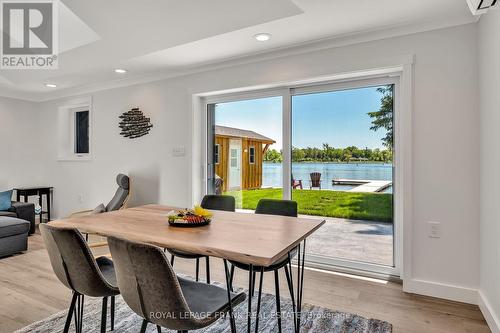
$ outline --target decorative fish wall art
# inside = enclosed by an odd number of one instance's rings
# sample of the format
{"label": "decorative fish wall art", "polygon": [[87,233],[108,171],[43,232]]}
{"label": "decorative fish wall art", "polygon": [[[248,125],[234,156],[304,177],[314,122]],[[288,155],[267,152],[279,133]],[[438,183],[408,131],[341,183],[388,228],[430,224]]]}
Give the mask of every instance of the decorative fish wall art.
{"label": "decorative fish wall art", "polygon": [[125,112],[118,117],[122,120],[118,123],[121,130],[120,134],[126,138],[132,139],[141,137],[149,133],[150,130],[153,126],[149,118],[144,116],[143,112],[138,108],[133,108],[129,111]]}

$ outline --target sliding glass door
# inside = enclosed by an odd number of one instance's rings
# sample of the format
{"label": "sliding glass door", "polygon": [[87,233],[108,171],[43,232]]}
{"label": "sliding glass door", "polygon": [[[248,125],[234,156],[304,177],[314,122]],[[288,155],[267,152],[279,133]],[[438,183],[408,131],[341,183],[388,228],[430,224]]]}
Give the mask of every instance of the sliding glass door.
{"label": "sliding glass door", "polygon": [[253,212],[259,200],[264,198],[291,199],[297,202],[300,217],[326,220],[326,224],[310,237],[308,244],[308,262],[322,268],[343,267],[395,276],[399,275],[396,231],[398,227],[394,212],[397,202],[394,198],[397,190],[396,178],[394,121],[397,107],[398,78],[384,78],[287,88],[267,92],[262,96],[252,92],[253,99],[244,95],[215,97],[207,104],[208,116],[207,162],[208,192],[235,196],[240,211]]}
{"label": "sliding glass door", "polygon": [[209,192],[235,196],[237,209],[253,212],[259,200],[263,198],[281,199],[283,191],[282,142],[282,96],[271,97],[239,100],[209,104],[209,126],[208,145],[211,150],[209,154]]}
{"label": "sliding glass door", "polygon": [[292,152],[291,156],[292,176],[292,199],[298,202],[300,212],[306,216],[326,220],[326,224],[312,236],[308,244],[308,254],[318,262],[336,263],[349,261],[388,267],[394,267],[393,191],[394,187],[393,168],[393,116],[394,84],[381,85],[335,90],[335,86],[318,87],[301,90],[297,89],[292,97]]}

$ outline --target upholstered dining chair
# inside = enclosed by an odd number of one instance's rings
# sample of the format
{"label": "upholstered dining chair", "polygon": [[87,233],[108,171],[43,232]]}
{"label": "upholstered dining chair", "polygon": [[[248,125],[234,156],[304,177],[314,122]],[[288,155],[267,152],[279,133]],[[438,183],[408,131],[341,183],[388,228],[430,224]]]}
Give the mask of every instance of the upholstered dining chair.
{"label": "upholstered dining chair", "polygon": [[[132,310],[143,318],[141,333],[145,333],[148,322],[157,325],[157,330],[161,333],[161,327],[182,332],[199,329],[209,326],[220,318],[222,314],[229,313],[232,331],[235,327],[232,308],[245,300],[245,293],[234,293],[220,287],[177,277],[164,252],[156,246],[134,242],[114,237],[108,237],[108,243],[115,262],[117,282],[124,300]],[[230,296],[231,304],[228,302]]]}
{"label": "upholstered dining chair", "polygon": [[101,332],[106,332],[107,308],[108,298],[111,297],[111,330],[114,329],[115,296],[120,293],[117,286],[115,272],[113,262],[109,259],[105,257],[94,258],[86,242],[80,232],[75,229],[69,228],[57,228],[53,227],[49,224],[40,224],[40,231],[50,258],[51,265],[57,277],[65,286],[73,291],[73,295],[68,312],[64,328],[64,333],[68,332],[72,317],[74,312],[75,320],[75,328],[78,333],[82,333],[83,319],[84,296],[97,297],[102,297]]}
{"label": "upholstered dining chair", "polygon": [[[200,207],[211,210],[217,210],[235,212],[235,201],[234,197],[230,196],[220,195],[205,195],[202,201]],[[205,258],[206,262],[206,280],[209,285],[210,283],[210,260],[208,256],[201,255],[184,251],[173,249],[166,249],[171,255],[171,265],[174,266],[175,257],[178,257],[186,259],[191,259],[196,260],[196,281],[199,281],[199,267],[200,259]]]}
{"label": "upholstered dining chair", "polygon": [[[291,253],[285,255],[270,266],[267,267],[253,266],[253,276],[249,277],[253,283],[253,287],[250,288],[249,293],[249,297],[253,297],[255,289],[256,272],[261,272],[260,277],[260,285],[259,296],[262,290],[263,273],[268,272],[274,272],[275,282],[276,305],[276,309],[279,332],[282,332],[281,317],[279,274],[279,270],[284,268],[290,294],[292,298],[292,303],[294,298],[291,271],[291,259],[297,254],[297,247],[290,252]],[[297,217],[297,202],[290,200],[261,199],[258,203],[254,214],[282,215],[281,216]],[[234,261],[230,261],[231,265],[230,280],[231,285],[232,287],[235,267],[246,271],[250,271],[250,265]]]}

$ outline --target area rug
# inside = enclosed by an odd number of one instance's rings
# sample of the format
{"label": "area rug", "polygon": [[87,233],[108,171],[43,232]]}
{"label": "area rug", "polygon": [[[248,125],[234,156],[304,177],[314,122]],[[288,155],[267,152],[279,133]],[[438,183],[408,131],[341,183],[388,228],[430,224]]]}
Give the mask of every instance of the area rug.
{"label": "area rug", "polygon": [[[320,333],[392,333],[392,325],[387,322],[375,319],[369,319],[353,314],[340,312],[317,306],[306,304],[303,307],[301,327],[301,332]],[[133,312],[126,304],[119,295],[116,299],[115,332],[140,332],[142,319]],[[34,332],[41,333],[54,333],[63,331],[67,311],[62,311],[42,320],[34,323],[15,332],[22,333]],[[275,296],[263,293],[259,326],[259,332],[273,333],[278,331],[277,326],[277,319],[275,313]],[[86,298],[85,302],[83,328],[83,332],[99,332],[102,300],[101,298]],[[282,322],[283,332],[293,332],[293,315],[291,301],[283,297],[282,302]],[[247,332],[247,303],[246,301],[235,308],[235,313],[238,332]],[[229,320],[225,317],[207,328],[189,332],[204,333],[230,333]],[[149,323],[147,333],[156,333],[156,327]],[[161,332],[175,332],[163,328]],[[255,316],[252,321],[252,328],[254,331]],[[74,332],[73,322],[69,332]],[[108,312],[108,333],[109,331],[109,310]],[[253,305],[258,299],[254,298]]]}

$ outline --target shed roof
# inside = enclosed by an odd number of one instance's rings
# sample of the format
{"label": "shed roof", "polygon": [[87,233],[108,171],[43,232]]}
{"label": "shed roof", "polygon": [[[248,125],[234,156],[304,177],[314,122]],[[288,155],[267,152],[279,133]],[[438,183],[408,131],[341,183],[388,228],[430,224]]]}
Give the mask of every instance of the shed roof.
{"label": "shed roof", "polygon": [[229,137],[245,138],[255,140],[261,141],[267,143],[274,143],[276,142],[272,139],[260,134],[250,130],[236,128],[216,125],[215,128],[215,134],[217,135]]}

